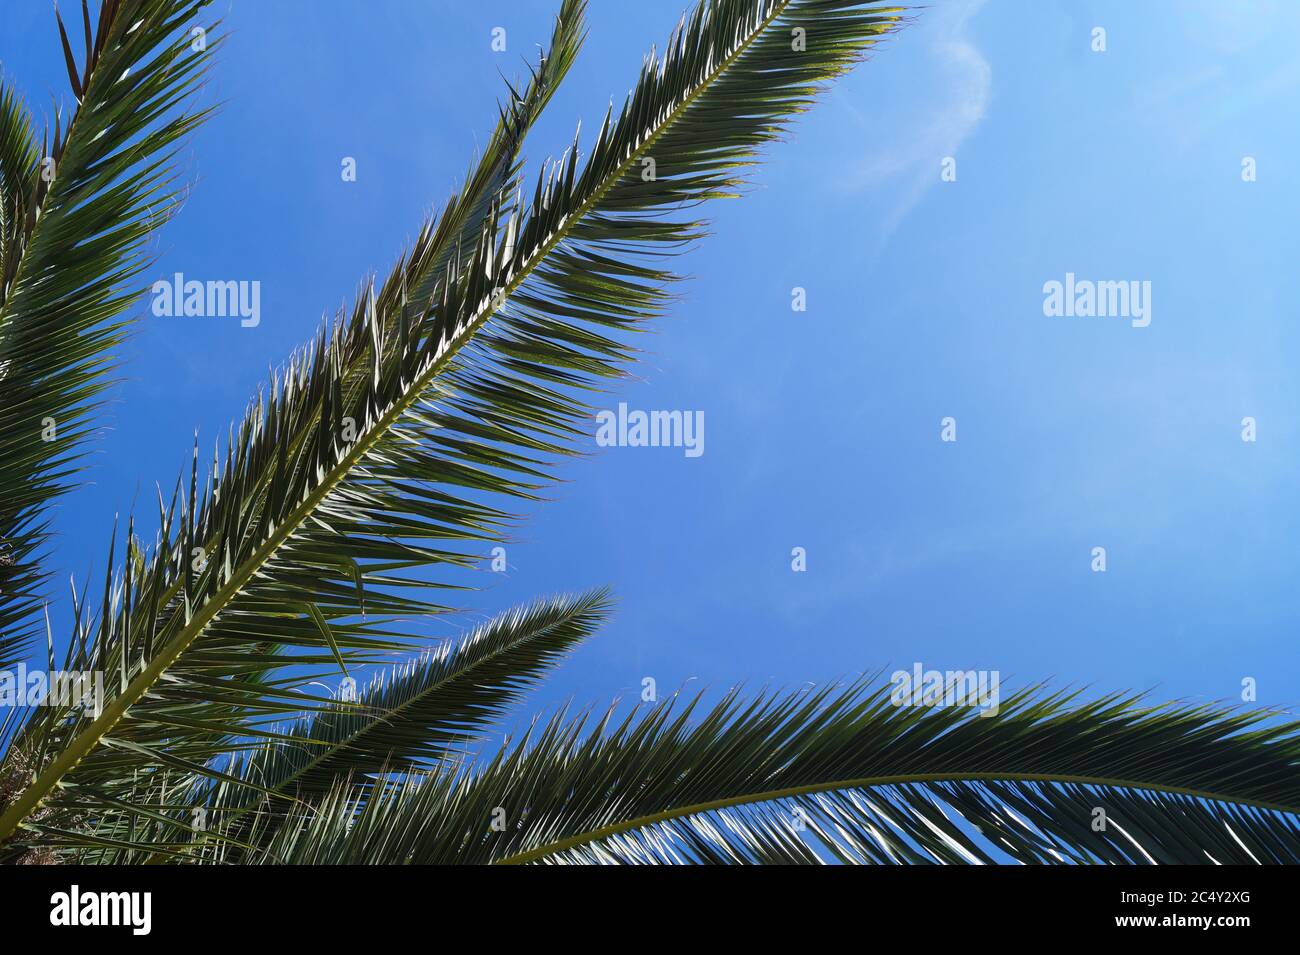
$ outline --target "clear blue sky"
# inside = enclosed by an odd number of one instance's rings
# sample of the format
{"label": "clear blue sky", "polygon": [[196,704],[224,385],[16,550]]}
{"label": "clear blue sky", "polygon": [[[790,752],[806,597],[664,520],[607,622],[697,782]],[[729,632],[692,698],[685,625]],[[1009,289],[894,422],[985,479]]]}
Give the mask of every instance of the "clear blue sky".
{"label": "clear blue sky", "polygon": [[[612,583],[622,603],[613,623],[558,673],[537,700],[602,703],[653,675],[660,685],[801,684],[884,667],[996,668],[1005,682],[1048,678],[1105,689],[1154,688],[1161,697],[1236,700],[1243,676],[1258,678],[1261,704],[1300,703],[1300,662],[1294,649],[1300,613],[1300,321],[1300,128],[1293,120],[1300,83],[1300,6],[1289,2],[939,1],[835,89],[768,157],[743,201],[714,205],[715,234],[678,264],[693,277],[630,384],[608,402],[706,413],[706,452],[614,447],[565,465],[553,501],[535,509],[509,553],[509,575],[481,574],[485,590],[468,598],[477,616],[541,594]],[[372,269],[386,269],[433,205],[442,201],[490,130],[502,84],[549,34],[552,1],[234,0],[208,96],[226,103],[184,155],[196,191],[162,237],[155,275],[262,281],[262,323],[141,316],[89,486],[59,507],[59,598],[70,574],[100,573],[113,518],[186,466],[194,428],[207,448],[263,380]],[[534,164],[626,92],[649,45],[667,37],[684,2],[592,0],[590,41],[528,150]],[[40,110],[67,87],[48,0],[9,0],[0,7],[0,59]],[[1152,282],[1152,323],[1044,316],[1042,285],[1066,276]],[[357,157],[358,182],[340,181],[341,157]],[[942,417],[957,419],[958,442],[940,442]],[[1242,417],[1258,419],[1258,442],[1240,440]],[[939,181],[943,157],[957,158],[957,182]],[[792,287],[807,288],[808,311],[791,312]],[[793,546],[807,548],[807,572],[790,571]],[[1256,157],[1258,182],[1241,181],[1242,157]],[[1107,548],[1107,573],[1090,571],[1094,546]],[[494,26],[507,28],[508,52],[490,50]],[[1092,27],[1107,29],[1107,52],[1090,50]]]}

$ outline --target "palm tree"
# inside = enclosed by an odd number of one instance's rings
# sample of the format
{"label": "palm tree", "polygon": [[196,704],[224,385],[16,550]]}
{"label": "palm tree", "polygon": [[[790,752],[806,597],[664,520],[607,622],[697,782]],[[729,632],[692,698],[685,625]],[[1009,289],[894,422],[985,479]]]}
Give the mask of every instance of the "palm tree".
{"label": "palm tree", "polygon": [[[514,503],[532,500],[591,415],[584,395],[621,376],[635,355],[629,340],[668,305],[666,257],[705,234],[695,206],[736,192],[743,169],[831,82],[901,24],[901,11],[864,0],[701,0],[580,153],[578,140],[526,190],[521,147],[584,42],[584,0],[562,0],[548,51],[509,98],[466,180],[382,282],[363,281],[355,303],[276,373],[206,469],[197,448],[170,498],[161,494],[152,542],[137,534],[134,516],[110,544],[103,590],[75,592],[73,633],[55,635],[43,609],[49,503],[72,486],[146,262],[142,244],[175,207],[171,150],[205,114],[185,110],[217,42],[192,42],[204,0],[102,0],[96,15],[82,2],[81,45],[57,22],[77,107],[65,124],[57,115],[39,143],[20,97],[0,78],[0,666],[12,666],[44,641],[47,670],[105,675],[102,707],[63,701],[6,709],[0,727],[0,857],[7,861],[296,863],[477,862],[1294,862],[1300,859],[1300,725],[1272,714],[1028,688],[1010,695],[991,719],[968,707],[895,706],[888,684],[873,676],[822,689],[669,701],[625,714],[562,713],[535,721],[522,739],[465,756],[522,696],[606,619],[606,592],[557,597],[508,611],[450,644],[432,646],[417,624],[449,609],[431,599],[438,571],[475,565],[477,548],[506,539]],[[326,698],[313,686],[368,667],[380,674],[358,693]]]}

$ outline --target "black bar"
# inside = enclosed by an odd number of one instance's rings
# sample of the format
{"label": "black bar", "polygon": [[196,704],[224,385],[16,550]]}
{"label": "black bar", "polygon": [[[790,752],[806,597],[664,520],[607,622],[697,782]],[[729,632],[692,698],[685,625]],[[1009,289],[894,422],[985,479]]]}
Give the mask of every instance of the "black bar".
{"label": "black bar", "polygon": [[[47,867],[0,868],[0,901],[7,939],[48,934],[52,939],[113,935],[130,947],[177,939],[200,940],[209,929],[228,941],[241,938],[338,945],[378,941],[384,932],[416,931],[447,918],[470,919],[494,933],[563,934],[554,919],[566,912],[587,930],[603,924],[644,924],[646,902],[621,890],[646,887],[635,874],[607,874],[589,883],[592,873],[549,871],[494,873],[413,868]],[[924,935],[927,927],[998,925],[998,939],[1014,939],[1018,930],[1048,929],[1069,940],[1104,935],[1201,935],[1225,940],[1260,927],[1285,931],[1295,918],[1294,874],[1280,868],[1210,867],[1060,867],[1043,870],[1011,866],[998,868],[878,867],[854,873],[830,866],[821,875],[776,876],[771,883],[752,880],[695,885],[700,873],[675,872],[652,884],[656,923],[666,930],[701,921],[744,935],[765,931],[764,924],[818,914],[864,928],[910,927]],[[104,904],[123,913],[117,926],[52,925],[62,901],[65,921],[74,887],[88,918]],[[144,896],[129,910],[117,895],[104,902],[97,893],[149,893],[147,935],[131,925],[131,913],[143,928]],[[603,901],[599,890],[607,886],[620,895]]]}

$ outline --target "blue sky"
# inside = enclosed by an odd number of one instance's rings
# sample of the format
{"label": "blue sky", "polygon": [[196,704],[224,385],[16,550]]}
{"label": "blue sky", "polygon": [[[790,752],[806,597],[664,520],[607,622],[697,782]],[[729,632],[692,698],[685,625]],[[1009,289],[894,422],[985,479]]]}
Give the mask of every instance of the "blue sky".
{"label": "blue sky", "polygon": [[[467,617],[437,623],[437,636],[523,599],[610,583],[621,601],[616,618],[537,694],[539,704],[605,702],[642,686],[799,685],[882,668],[998,669],[1005,684],[1047,678],[1104,689],[1151,688],[1162,698],[1237,699],[1243,677],[1257,678],[1260,703],[1288,708],[1300,701],[1297,654],[1300,488],[1297,288],[1300,132],[1291,117],[1300,81],[1294,46],[1300,7],[1289,2],[937,1],[842,82],[768,154],[744,200],[713,206],[714,235],[680,260],[682,299],[649,342],[638,376],[606,404],[704,411],[707,449],[698,459],[669,448],[588,448],[592,456],[564,464],[552,500],[534,510],[509,551],[509,574],[482,574]],[[115,513],[149,502],[186,465],[195,428],[207,448],[267,376],[373,269],[386,270],[431,208],[443,201],[490,130],[502,84],[549,34],[552,1],[226,0],[229,36],[206,95],[225,104],[183,155],[195,192],[160,238],[156,275],[261,281],[262,321],[141,317],[88,486],[59,506],[59,578],[100,571]],[[625,94],[649,45],[668,36],[683,0],[591,0],[589,43],[528,149],[533,166]],[[13,0],[0,7],[0,61],[40,110],[67,85],[47,0]],[[1084,279],[1150,281],[1152,322],[1044,316],[1043,285],[1070,272]],[[939,440],[943,417],[957,419],[957,442]],[[357,158],[357,182],[339,177],[343,156]],[[1240,440],[1244,416],[1258,420],[1258,441]],[[807,548],[807,572],[791,572],[794,546]],[[792,288],[807,289],[807,312],[791,311]],[[956,158],[957,181],[940,181],[943,158]],[[507,29],[507,52],[490,49],[495,26]],[[1258,181],[1242,181],[1242,157],[1255,158]],[[1090,569],[1095,546],[1107,549],[1106,573]],[[1093,27],[1106,29],[1106,52],[1091,50]]]}

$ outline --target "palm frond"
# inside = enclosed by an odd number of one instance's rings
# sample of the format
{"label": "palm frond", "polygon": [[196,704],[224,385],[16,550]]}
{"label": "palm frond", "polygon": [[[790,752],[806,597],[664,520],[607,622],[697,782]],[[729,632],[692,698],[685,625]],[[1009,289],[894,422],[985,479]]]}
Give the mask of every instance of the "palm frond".
{"label": "palm frond", "polygon": [[20,97],[9,81],[0,75],[0,200],[0,303],[20,260],[28,232],[28,208],[35,195],[41,157],[35,139],[32,120]]}
{"label": "palm frond", "polygon": [[569,719],[560,715],[475,769],[412,777],[374,794],[343,784],[278,829],[262,861],[304,863],[808,863],[832,860],[850,863],[1271,863],[1300,861],[1300,724],[1212,706],[1156,705],[1136,696],[1114,695],[1083,703],[1075,694],[1029,688],[1004,699],[995,717],[968,707],[904,707],[891,703],[891,686],[864,679],[838,689],[744,697],[735,691],[696,719],[699,700],[665,702],[637,716]]}
{"label": "palm frond", "polygon": [[358,695],[355,706],[345,706],[309,717],[290,732],[291,742],[271,742],[251,756],[241,773],[276,792],[318,796],[328,790],[339,776],[379,773],[387,768],[455,756],[455,748],[473,741],[581,641],[592,635],[610,609],[607,592],[597,591],[577,597],[558,597],[512,610],[475,629],[461,639],[380,675]]}
{"label": "palm frond", "polygon": [[207,0],[103,0],[93,27],[89,4],[83,0],[84,55],[79,67],[62,20],[56,17],[72,88],[79,105],[67,120],[56,113],[38,148],[25,111],[11,85],[0,85],[0,462],[0,667],[18,657],[39,626],[33,615],[41,582],[40,552],[47,535],[45,506],[69,486],[113,362],[112,351],[126,332],[125,314],[143,291],[138,280],[146,262],[145,243],[172,212],[179,192],[170,168],[177,142],[206,116],[204,112],[186,113],[177,107],[198,86],[217,36],[198,51],[182,28],[190,25]]}
{"label": "palm frond", "polygon": [[[325,331],[272,382],[269,400],[252,408],[202,496],[193,470],[179,520],[169,523],[141,573],[107,606],[92,644],[120,650],[125,679],[102,715],[62,741],[32,787],[0,817],[0,840],[9,836],[34,807],[80,786],[100,791],[121,777],[127,763],[104,741],[125,738],[162,760],[163,749],[209,746],[218,722],[242,737],[267,715],[258,684],[221,680],[224,708],[195,732],[196,676],[217,677],[190,662],[282,644],[286,629],[301,646],[319,647],[322,636],[299,609],[315,603],[329,621],[362,614],[375,590],[428,586],[401,574],[430,564],[468,566],[477,559],[464,545],[500,539],[513,516],[486,498],[531,499],[547,478],[549,461],[568,452],[590,411],[578,395],[623,371],[631,346],[610,336],[637,329],[659,313],[667,300],[659,258],[702,234],[702,222],[674,217],[684,206],[735,192],[738,170],[812,102],[821,85],[844,72],[898,22],[897,10],[861,0],[705,0],[678,28],[661,59],[651,55],[620,116],[608,115],[585,162],[575,146],[538,178],[531,203],[495,197],[471,247],[458,246],[424,298],[425,284],[400,281],[389,302],[365,286],[349,319]],[[198,571],[187,558],[198,545],[211,557]]]}

